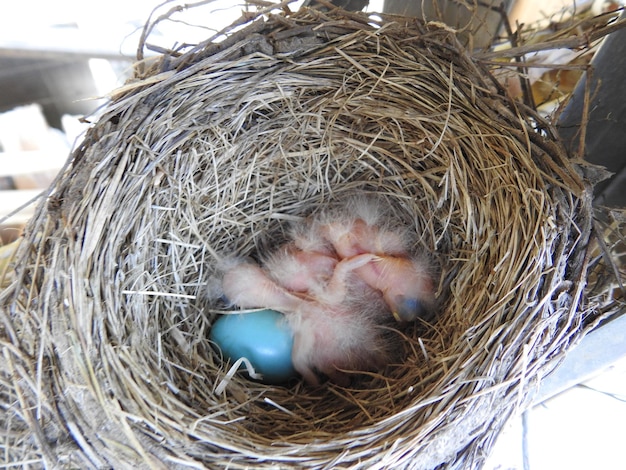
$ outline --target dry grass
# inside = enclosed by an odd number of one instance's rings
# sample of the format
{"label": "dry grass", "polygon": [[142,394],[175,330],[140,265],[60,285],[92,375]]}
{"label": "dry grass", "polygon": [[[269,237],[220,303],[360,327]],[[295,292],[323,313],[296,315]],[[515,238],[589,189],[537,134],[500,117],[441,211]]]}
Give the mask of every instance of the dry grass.
{"label": "dry grass", "polygon": [[[49,467],[179,468],[218,467],[424,468],[480,466],[507,417],[524,407],[538,383],[589,324],[614,311],[616,302],[606,294],[611,282],[593,244],[590,188],[563,150],[551,127],[530,108],[507,98],[490,74],[459,46],[451,32],[435,24],[383,20],[377,23],[362,15],[306,10],[253,23],[254,34],[238,33],[225,46],[206,44],[183,54],[173,54],[139,72],[135,82],[117,94],[38,209],[17,252],[12,285],[2,293],[0,314],[2,462],[40,462]],[[220,254],[231,251],[252,256],[283,240],[286,224],[358,192],[375,193],[392,202],[401,217],[422,236],[416,249],[432,252],[441,268],[441,313],[433,325],[413,325],[405,331],[406,360],[348,389],[331,385],[311,390],[298,382],[287,387],[259,385],[236,375],[224,383],[228,370],[209,344],[208,333],[219,306],[210,302],[205,288]],[[584,288],[591,267],[598,282],[592,296]]]}

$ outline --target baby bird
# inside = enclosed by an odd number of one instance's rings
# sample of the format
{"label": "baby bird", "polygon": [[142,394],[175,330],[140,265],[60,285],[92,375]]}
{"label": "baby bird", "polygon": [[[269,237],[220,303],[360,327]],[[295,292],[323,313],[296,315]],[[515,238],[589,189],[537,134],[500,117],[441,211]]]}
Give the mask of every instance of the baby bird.
{"label": "baby bird", "polygon": [[294,332],[294,341],[292,353],[292,361],[295,368],[304,378],[306,382],[312,385],[320,384],[316,372],[324,374],[333,382],[346,387],[350,382],[349,371],[380,370],[390,363],[395,354],[394,342],[390,338],[389,331],[384,329],[385,317],[381,317],[381,311],[386,310],[379,296],[369,288],[360,293],[356,291],[347,293],[342,302],[335,304],[316,299],[304,303],[300,311],[293,315],[287,315],[287,319]]}
{"label": "baby bird", "polygon": [[391,256],[378,256],[365,265],[355,270],[356,274],[369,286],[380,291],[394,318],[399,322],[409,322],[421,318],[427,318],[434,307],[435,302],[434,293],[434,285],[427,266],[415,259]]}
{"label": "baby bird", "polygon": [[242,308],[268,308],[283,313],[293,333],[292,363],[308,384],[319,384],[318,373],[326,375],[330,380],[341,385],[347,385],[350,380],[346,371],[362,371],[379,369],[389,363],[396,351],[396,342],[391,340],[393,318],[400,323],[428,317],[434,309],[435,299],[432,269],[427,259],[413,256],[410,249],[416,244],[403,220],[392,218],[392,211],[379,200],[371,198],[351,199],[341,206],[323,210],[291,229],[290,240],[265,258],[261,266],[251,261],[237,261],[224,270],[221,290],[229,302]]}
{"label": "baby bird", "polygon": [[269,271],[249,262],[244,262],[234,266],[223,276],[223,292],[231,302],[244,308],[262,307],[269,308],[282,312],[294,335],[292,358],[294,367],[310,385],[318,385],[320,381],[317,373],[324,374],[332,381],[340,385],[349,385],[349,375],[344,371],[363,371],[381,368],[390,361],[395,349],[387,331],[382,327],[390,316],[387,308],[379,293],[355,277],[353,271],[374,260],[376,255],[366,254],[337,262],[329,279],[300,294],[290,292],[275,281]]}
{"label": "baby bird", "polygon": [[281,312],[294,311],[299,307],[302,299],[288,291],[274,282],[261,267],[251,261],[243,261],[232,266],[224,273],[222,280],[222,294],[226,301],[241,308],[267,308]]}
{"label": "baby bird", "polygon": [[319,251],[305,251],[298,248],[295,243],[289,243],[268,256],[264,263],[265,267],[275,281],[287,290],[298,293],[305,293],[325,285],[333,275],[338,259],[330,253]]}
{"label": "baby bird", "polygon": [[406,322],[422,317],[428,317],[435,304],[432,270],[425,258],[418,259],[409,255],[409,233],[407,229],[385,215],[383,204],[374,199],[364,198],[351,201],[339,210],[319,215],[310,224],[310,231],[329,242],[341,260],[369,252],[378,256],[370,262],[354,271],[369,286],[380,291],[397,321]]}
{"label": "baby bird", "polygon": [[330,243],[340,258],[345,258],[364,253],[384,254],[388,255],[403,256],[408,253],[408,232],[406,227],[396,222],[384,213],[386,209],[379,200],[371,198],[349,199],[345,205],[337,209],[319,213],[310,224],[310,229],[313,233],[317,233]]}

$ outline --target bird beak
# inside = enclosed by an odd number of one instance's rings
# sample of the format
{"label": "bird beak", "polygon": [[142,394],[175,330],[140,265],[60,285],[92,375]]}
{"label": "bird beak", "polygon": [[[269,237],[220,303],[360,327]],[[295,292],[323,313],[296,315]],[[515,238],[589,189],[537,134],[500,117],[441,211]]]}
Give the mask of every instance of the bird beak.
{"label": "bird beak", "polygon": [[399,295],[394,298],[392,309],[392,314],[397,321],[403,323],[413,321],[420,317],[424,317],[426,313],[426,308],[417,298],[409,298]]}

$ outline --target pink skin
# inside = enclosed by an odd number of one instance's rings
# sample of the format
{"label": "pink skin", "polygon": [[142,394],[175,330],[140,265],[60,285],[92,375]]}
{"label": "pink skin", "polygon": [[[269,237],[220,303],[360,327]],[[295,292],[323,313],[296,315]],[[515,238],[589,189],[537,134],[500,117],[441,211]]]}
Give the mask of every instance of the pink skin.
{"label": "pink skin", "polygon": [[292,353],[292,361],[296,370],[302,375],[306,382],[312,385],[319,385],[319,379],[315,371],[325,374],[331,381],[346,387],[350,382],[349,375],[345,371],[361,371],[382,368],[389,361],[387,347],[381,337],[377,322],[371,317],[350,307],[349,303],[333,304],[324,304],[316,302],[305,302],[299,312],[286,316],[294,332],[294,343]]}
{"label": "pink skin", "polygon": [[279,285],[292,292],[301,293],[306,293],[328,283],[333,275],[336,266],[338,262],[337,258],[328,254],[320,252],[299,250],[295,245],[290,244],[268,258],[265,263],[265,267],[272,277]]}
{"label": "pink skin", "polygon": [[433,282],[424,265],[415,260],[407,258],[390,256],[378,256],[374,260],[355,270],[356,274],[369,286],[380,291],[384,299],[397,321],[413,321],[424,314],[424,310],[430,309],[434,304],[434,287]]}
{"label": "pink skin", "polygon": [[[292,351],[292,360],[295,368],[309,384],[316,385],[320,383],[315,371],[325,374],[335,383],[347,386],[350,377],[340,370],[364,370],[381,367],[388,361],[388,349],[381,337],[377,319],[381,314],[388,315],[378,296],[355,279],[351,272],[366,265],[376,258],[373,254],[366,254],[338,262],[330,279],[323,289],[315,289],[315,297],[310,291],[304,296],[295,295],[273,281],[261,267],[250,263],[237,264],[224,275],[223,290],[228,299],[243,308],[263,307],[283,312],[294,334],[294,343]],[[356,288],[359,306],[353,299]]]}
{"label": "pink skin", "polygon": [[404,241],[401,236],[391,231],[380,229],[379,227],[367,224],[364,220],[359,218],[351,221],[339,221],[322,224],[318,228],[322,236],[329,240],[335,250],[340,258],[347,258],[365,253],[402,255],[407,253]]}
{"label": "pink skin", "polygon": [[263,307],[283,312],[296,310],[301,302],[300,298],[279,286],[269,278],[264,270],[256,264],[248,262],[243,262],[232,267],[223,275],[222,286],[223,293],[229,302],[242,308],[254,308]]}
{"label": "pink skin", "polygon": [[345,259],[365,253],[374,253],[379,255],[376,259],[355,271],[358,276],[371,287],[380,291],[397,321],[403,322],[414,321],[434,305],[434,289],[433,282],[425,265],[408,257],[404,239],[397,233],[368,224],[365,220],[358,218],[347,223],[343,221],[330,221],[320,225],[318,229],[322,236],[329,240],[339,257]]}
{"label": "pink skin", "polygon": [[340,258],[346,258],[364,253],[372,253],[382,255],[406,256],[408,252],[408,244],[406,226],[402,224],[400,220],[393,217],[391,206],[387,205],[384,199],[367,196],[349,198],[340,206],[321,212],[313,218],[308,233],[317,233],[333,246]]}

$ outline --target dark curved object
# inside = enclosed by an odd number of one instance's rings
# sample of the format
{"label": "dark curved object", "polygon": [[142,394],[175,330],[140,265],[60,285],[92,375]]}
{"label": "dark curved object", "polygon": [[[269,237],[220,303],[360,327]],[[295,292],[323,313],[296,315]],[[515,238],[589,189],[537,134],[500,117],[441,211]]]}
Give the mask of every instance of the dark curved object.
{"label": "dark curved object", "polygon": [[[577,152],[580,140],[580,131],[586,85],[589,78],[590,94],[589,119],[586,131],[584,157],[588,162],[605,167],[615,175],[609,179],[600,182],[595,185],[595,204],[616,207],[626,207],[626,87],[624,83],[626,76],[626,29],[621,29],[607,36],[592,61],[593,70],[590,79],[585,73],[578,83],[570,101],[564,110],[557,124],[561,137],[572,154]],[[620,19],[626,18],[626,10],[620,15]]]}

